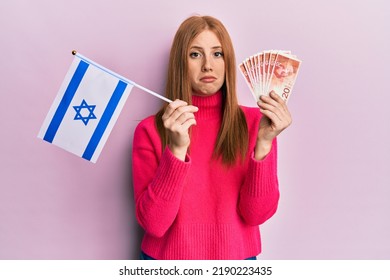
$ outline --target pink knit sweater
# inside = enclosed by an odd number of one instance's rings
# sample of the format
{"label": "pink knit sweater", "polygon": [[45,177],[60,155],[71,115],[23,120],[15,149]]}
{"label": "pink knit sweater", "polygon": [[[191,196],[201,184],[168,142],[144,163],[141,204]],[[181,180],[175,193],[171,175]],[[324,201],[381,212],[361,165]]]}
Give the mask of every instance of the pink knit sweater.
{"label": "pink knit sweater", "polygon": [[145,231],[141,249],[148,255],[156,259],[244,259],[261,253],[261,246],[259,226],[272,216],[277,208],[279,197],[277,173],[277,157],[276,140],[271,150],[264,160],[258,161],[253,158],[255,144],[259,122],[261,116],[258,108],[242,107],[246,117],[250,136],[248,157],[244,164],[240,163],[228,168],[212,157],[213,151],[221,121],[221,110],[222,94],[219,92],[209,97],[193,96],[193,104],[199,107],[199,111],[195,114],[197,124],[192,130],[190,151],[185,162],[178,160],[167,148],[162,152],[161,142],[154,123],[154,116],[148,117],[137,126],[134,136],[133,151],[133,177],[137,220]]}

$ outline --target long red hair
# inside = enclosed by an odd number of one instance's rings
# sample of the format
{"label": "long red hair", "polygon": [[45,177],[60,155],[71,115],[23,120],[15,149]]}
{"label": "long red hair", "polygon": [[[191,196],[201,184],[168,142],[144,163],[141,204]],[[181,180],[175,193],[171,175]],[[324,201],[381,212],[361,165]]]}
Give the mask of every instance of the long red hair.
{"label": "long red hair", "polygon": [[[223,118],[218,137],[214,150],[214,155],[217,157],[221,156],[223,162],[229,165],[235,163],[239,156],[244,161],[248,147],[248,128],[244,114],[238,104],[236,89],[236,67],[234,50],[230,36],[224,26],[218,19],[208,16],[192,16],[185,20],[180,26],[175,35],[171,49],[168,67],[168,73],[165,91],[166,97],[172,100],[179,99],[186,101],[188,104],[192,104],[192,90],[188,74],[188,66],[189,48],[194,38],[202,32],[207,29],[215,33],[221,43],[225,64],[225,81],[222,87],[223,99]],[[169,142],[162,120],[162,116],[167,105],[165,103],[156,116],[156,125],[163,144],[163,150]]]}

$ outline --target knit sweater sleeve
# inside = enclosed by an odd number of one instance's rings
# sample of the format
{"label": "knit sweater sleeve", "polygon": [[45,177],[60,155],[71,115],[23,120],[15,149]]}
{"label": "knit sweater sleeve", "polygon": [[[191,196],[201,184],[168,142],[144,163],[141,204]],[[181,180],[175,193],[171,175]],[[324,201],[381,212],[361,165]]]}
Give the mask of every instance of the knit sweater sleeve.
{"label": "knit sweater sleeve", "polygon": [[238,209],[242,218],[247,224],[254,225],[259,225],[263,223],[273,216],[277,209],[280,194],[279,193],[279,187],[277,175],[277,143],[275,138],[270,152],[263,160],[259,161],[254,158],[254,151],[249,160],[249,164],[245,181],[241,188]]}
{"label": "knit sweater sleeve", "polygon": [[134,134],[132,159],[134,194],[136,209],[136,216],[139,223],[147,233],[153,236],[159,237],[163,236],[175,220],[180,204],[183,191],[183,183],[191,163],[189,158],[187,157],[185,162],[181,161],[174,156],[167,147],[161,154],[161,143],[158,135],[154,128],[152,118],[147,121],[141,122],[137,127]]}

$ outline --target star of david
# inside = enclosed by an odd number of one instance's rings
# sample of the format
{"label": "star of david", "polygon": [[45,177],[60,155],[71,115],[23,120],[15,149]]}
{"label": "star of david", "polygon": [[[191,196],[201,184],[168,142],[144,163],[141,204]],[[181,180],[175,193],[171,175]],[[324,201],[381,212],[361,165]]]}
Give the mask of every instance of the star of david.
{"label": "star of david", "polygon": [[[88,105],[84,98],[80,106],[73,106],[73,107],[76,112],[76,116],[75,114],[74,120],[82,120],[85,125],[86,126],[91,119],[97,119],[97,118],[93,112],[96,106],[97,105]],[[83,116],[82,113],[82,109],[87,109],[89,113],[88,114],[87,116]]]}

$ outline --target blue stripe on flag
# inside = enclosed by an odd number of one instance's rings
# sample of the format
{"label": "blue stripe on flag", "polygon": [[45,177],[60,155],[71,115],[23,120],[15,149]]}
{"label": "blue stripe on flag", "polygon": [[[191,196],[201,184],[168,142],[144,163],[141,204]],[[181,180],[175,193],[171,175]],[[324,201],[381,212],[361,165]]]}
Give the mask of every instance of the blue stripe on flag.
{"label": "blue stripe on flag", "polygon": [[82,79],[88,68],[89,64],[81,60],[79,63],[73,76],[62,98],[44,136],[44,140],[52,143],[53,140],[63,119],[68,108],[79,86]]}
{"label": "blue stripe on flag", "polygon": [[87,160],[91,160],[92,157],[100,141],[100,140],[104,133],[111,119],[111,118],[115,111],[118,104],[121,99],[124,92],[128,84],[120,80],[117,85],[112,95],[104,112],[86,148],[82,157]]}

